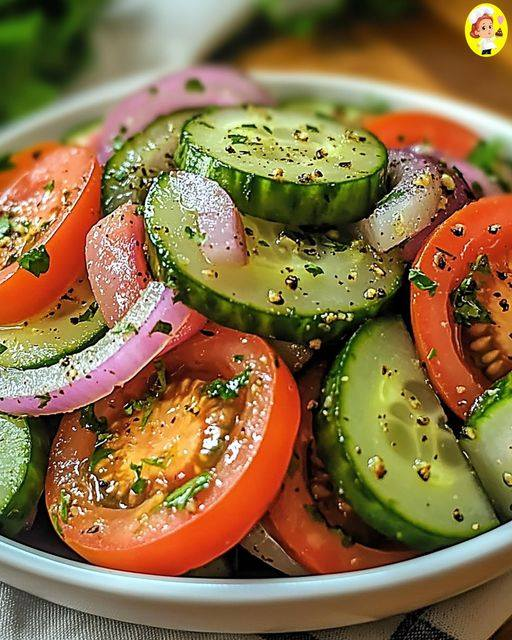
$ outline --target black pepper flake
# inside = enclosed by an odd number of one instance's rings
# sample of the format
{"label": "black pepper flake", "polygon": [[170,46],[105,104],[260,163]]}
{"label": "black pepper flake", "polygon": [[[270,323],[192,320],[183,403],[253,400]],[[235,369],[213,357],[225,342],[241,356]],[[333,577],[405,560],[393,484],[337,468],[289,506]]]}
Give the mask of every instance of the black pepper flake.
{"label": "black pepper flake", "polygon": [[510,308],[510,306],[507,300],[503,298],[498,303],[501,308],[504,312],[507,312]]}

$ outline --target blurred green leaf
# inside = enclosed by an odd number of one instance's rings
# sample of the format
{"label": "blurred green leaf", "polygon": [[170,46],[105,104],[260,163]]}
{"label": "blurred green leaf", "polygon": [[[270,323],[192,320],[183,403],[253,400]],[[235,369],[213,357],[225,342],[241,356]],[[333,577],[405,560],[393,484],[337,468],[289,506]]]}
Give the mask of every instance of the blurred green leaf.
{"label": "blurred green leaf", "polygon": [[35,0],[0,0],[0,58],[2,66],[2,90],[0,94],[0,122],[15,118],[43,105],[54,98],[61,87],[79,71],[87,60],[90,30],[101,9],[107,3],[102,0],[55,0],[42,2]]}

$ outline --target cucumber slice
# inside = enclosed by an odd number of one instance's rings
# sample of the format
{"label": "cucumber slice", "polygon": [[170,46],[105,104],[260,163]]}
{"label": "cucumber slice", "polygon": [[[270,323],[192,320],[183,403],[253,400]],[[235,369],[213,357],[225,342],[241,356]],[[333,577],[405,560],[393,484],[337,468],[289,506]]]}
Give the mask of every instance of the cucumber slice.
{"label": "cucumber slice", "polygon": [[43,424],[40,420],[33,418],[16,417],[0,414],[0,534],[11,537],[17,534],[31,519],[43,489],[49,448],[49,440]]}
{"label": "cucumber slice", "polygon": [[453,544],[491,529],[499,524],[491,505],[451,431],[446,425],[446,417],[422,370],[409,335],[402,320],[398,318],[381,318],[367,323],[356,332],[339,355],[328,375],[316,422],[316,434],[320,454],[332,478],[357,513],[371,526],[385,535],[415,548],[426,551]]}
{"label": "cucumber slice", "polygon": [[344,244],[331,239],[326,235],[311,234],[276,223],[246,216],[244,220],[249,258],[246,265],[235,268],[231,265],[211,265],[204,256],[197,239],[197,212],[185,209],[186,194],[178,172],[159,176],[146,198],[145,217],[150,265],[156,278],[178,290],[178,298],[216,322],[239,330],[293,342],[304,343],[314,339],[333,340],[355,323],[377,313],[385,301],[399,289],[403,270],[402,263],[392,252],[381,258],[359,240]]}
{"label": "cucumber slice", "polygon": [[126,202],[130,201],[135,204],[142,204],[149,188],[152,179],[162,171],[168,170],[174,167],[174,153],[177,146],[183,123],[196,114],[197,110],[184,110],[168,115],[159,117],[143,130],[126,141],[107,162],[104,169],[102,184],[102,200],[104,215],[107,215]]}
{"label": "cucumber slice", "polygon": [[484,488],[490,498],[499,517],[504,522],[512,520],[512,372],[496,383],[479,398],[474,406],[463,430],[460,445],[466,453],[475,469]]}
{"label": "cucumber slice", "polygon": [[336,122],[297,112],[280,111],[262,107],[249,106],[244,108],[217,109],[199,115],[187,122],[183,128],[176,156],[176,164],[182,169],[214,179],[228,192],[242,213],[279,222],[303,225],[341,225],[364,217],[383,194],[387,165],[387,150],[372,134],[363,130],[346,130]]}
{"label": "cucumber slice", "polygon": [[28,369],[51,365],[66,355],[80,351],[101,338],[107,329],[104,319],[95,301],[87,278],[80,278],[49,310],[18,325],[0,326],[0,367],[11,367],[21,369]]}
{"label": "cucumber slice", "polygon": [[362,127],[364,117],[371,114],[377,114],[387,112],[388,108],[386,104],[377,100],[369,101],[366,105],[362,106],[343,104],[316,98],[298,97],[288,99],[280,104],[280,109],[290,111],[301,112],[309,116],[312,115],[321,118],[334,120],[349,128],[358,127]]}
{"label": "cucumber slice", "polygon": [[92,138],[100,131],[102,124],[101,118],[95,118],[95,119],[80,123],[67,131],[62,137],[62,142],[66,144],[78,146],[87,146]]}

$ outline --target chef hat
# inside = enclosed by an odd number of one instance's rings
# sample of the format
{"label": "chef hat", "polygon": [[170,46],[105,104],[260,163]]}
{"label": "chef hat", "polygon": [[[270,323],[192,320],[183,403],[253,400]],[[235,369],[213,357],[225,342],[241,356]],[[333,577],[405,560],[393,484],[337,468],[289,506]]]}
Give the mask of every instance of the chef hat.
{"label": "chef hat", "polygon": [[480,5],[471,11],[469,15],[469,20],[471,24],[475,24],[479,18],[485,15],[493,16],[494,10],[491,6],[487,5]]}

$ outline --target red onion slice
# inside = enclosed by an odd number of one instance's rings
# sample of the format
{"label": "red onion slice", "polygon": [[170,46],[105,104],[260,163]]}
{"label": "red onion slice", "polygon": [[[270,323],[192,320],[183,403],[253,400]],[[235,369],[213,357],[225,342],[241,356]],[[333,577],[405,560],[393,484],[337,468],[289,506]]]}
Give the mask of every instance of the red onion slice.
{"label": "red onion slice", "polygon": [[176,313],[172,292],[161,283],[151,282],[138,300],[119,323],[95,344],[48,367],[23,371],[16,369],[0,368],[0,410],[14,415],[41,415],[69,412],[109,395],[115,387],[121,386],[132,378],[165,348],[171,339],[166,330],[170,328],[158,323],[176,323]]}
{"label": "red onion slice", "polygon": [[400,244],[420,231],[431,222],[438,208],[441,195],[441,181],[437,165],[432,160],[409,151],[389,150],[388,174],[391,191],[378,202],[372,214],[355,225],[357,231],[378,251],[385,252]]}
{"label": "red onion slice", "polygon": [[201,250],[207,260],[213,264],[221,265],[226,264],[237,266],[244,266],[247,262],[247,251],[245,235],[242,219],[229,195],[214,180],[190,173],[178,171],[176,175],[180,184],[181,203],[184,208],[197,212],[197,222],[200,232],[204,238],[201,243]]}
{"label": "red onion slice", "polygon": [[289,556],[281,546],[269,533],[261,522],[253,528],[241,542],[241,546],[254,556],[276,569],[289,576],[303,576],[309,574],[302,566]]}
{"label": "red onion slice", "polygon": [[102,165],[110,157],[114,140],[120,136],[125,140],[144,128],[158,116],[185,109],[200,108],[212,105],[221,106],[235,106],[242,103],[269,104],[273,102],[269,94],[250,79],[233,69],[221,66],[205,65],[184,70],[165,76],[149,86],[129,96],[117,104],[109,114],[99,136],[98,156]]}
{"label": "red onion slice", "polygon": [[438,225],[464,206],[475,199],[472,191],[458,168],[442,165],[440,168],[441,182],[449,185],[449,190],[443,185],[442,190],[444,198],[441,202],[442,206],[439,207],[433,218],[431,223],[410,239],[403,245],[402,256],[405,261],[412,262],[429,237]]}
{"label": "red onion slice", "polygon": [[136,214],[137,206],[127,202],[119,207],[111,214],[103,218],[92,227],[87,236],[85,250],[88,275],[92,290],[108,326],[111,327],[126,314],[152,279],[149,272],[143,249],[145,237],[143,218]]}

